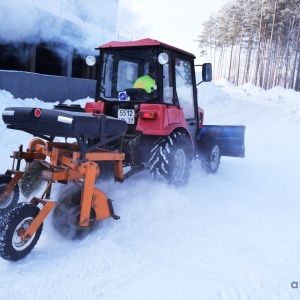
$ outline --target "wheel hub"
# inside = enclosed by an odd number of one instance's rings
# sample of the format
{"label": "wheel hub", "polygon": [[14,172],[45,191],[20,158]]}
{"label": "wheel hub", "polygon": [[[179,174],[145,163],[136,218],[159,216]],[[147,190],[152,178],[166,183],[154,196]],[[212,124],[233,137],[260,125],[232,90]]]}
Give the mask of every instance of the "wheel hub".
{"label": "wheel hub", "polygon": [[186,156],[184,151],[182,150],[184,149],[178,149],[180,150],[176,151],[174,158],[173,167],[173,175],[175,180],[177,181],[182,179],[184,175],[185,171],[186,163]]}
{"label": "wheel hub", "polygon": [[20,251],[21,251],[27,247],[28,247],[28,243],[30,244],[35,234],[28,240],[23,240],[22,237],[25,232],[29,227],[31,224],[33,220],[33,218],[31,217],[25,219],[21,222],[19,224],[16,228],[13,235],[12,240],[12,244],[15,250]]}
{"label": "wheel hub", "polygon": [[211,155],[211,168],[214,169],[217,167],[220,153],[219,148],[216,144],[213,148]]}

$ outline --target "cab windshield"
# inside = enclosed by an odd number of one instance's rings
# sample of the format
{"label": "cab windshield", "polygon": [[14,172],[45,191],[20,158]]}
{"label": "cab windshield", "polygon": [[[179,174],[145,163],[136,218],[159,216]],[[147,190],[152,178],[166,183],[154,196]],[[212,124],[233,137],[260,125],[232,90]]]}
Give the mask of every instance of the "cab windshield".
{"label": "cab windshield", "polygon": [[[156,75],[157,77],[157,63],[158,49],[152,48],[154,49],[135,50],[129,49],[125,51],[123,47],[122,51],[110,50],[101,50],[100,79],[99,77],[100,83],[99,96],[102,100],[113,101],[127,101],[131,100],[140,101],[144,101],[154,99],[157,97],[156,84],[157,80]],[[136,84],[137,79],[146,75],[147,79],[146,83],[147,85],[151,84],[151,87],[146,87]]]}

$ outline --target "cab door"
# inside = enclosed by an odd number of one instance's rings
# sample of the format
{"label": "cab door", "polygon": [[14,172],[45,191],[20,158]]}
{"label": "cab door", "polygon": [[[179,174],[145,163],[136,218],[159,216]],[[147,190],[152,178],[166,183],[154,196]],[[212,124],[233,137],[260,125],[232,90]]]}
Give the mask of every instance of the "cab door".
{"label": "cab door", "polygon": [[177,57],[176,56],[174,65],[175,79],[175,87],[176,97],[180,107],[183,111],[187,123],[188,129],[193,139],[197,138],[196,137],[198,127],[196,105],[195,100],[196,98],[194,84],[193,85],[194,79],[194,68],[193,63],[185,58]]}

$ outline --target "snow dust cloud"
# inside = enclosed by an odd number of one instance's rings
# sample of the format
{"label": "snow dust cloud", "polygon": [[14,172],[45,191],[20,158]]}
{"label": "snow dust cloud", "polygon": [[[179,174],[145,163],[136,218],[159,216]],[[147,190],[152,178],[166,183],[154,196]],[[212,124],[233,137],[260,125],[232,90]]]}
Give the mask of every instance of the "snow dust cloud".
{"label": "snow dust cloud", "polygon": [[65,49],[61,50],[61,46],[58,55],[64,55],[64,51],[68,51],[73,48],[80,54],[85,55],[101,44],[115,38],[115,31],[117,19],[117,1],[103,1],[90,0],[81,2],[68,0],[42,2],[34,0],[19,0],[15,1],[1,1],[0,6],[0,19],[5,20],[0,27],[0,43],[14,44],[18,49],[18,44],[25,43],[33,44],[46,43],[56,51],[58,51],[58,45],[64,45]]}

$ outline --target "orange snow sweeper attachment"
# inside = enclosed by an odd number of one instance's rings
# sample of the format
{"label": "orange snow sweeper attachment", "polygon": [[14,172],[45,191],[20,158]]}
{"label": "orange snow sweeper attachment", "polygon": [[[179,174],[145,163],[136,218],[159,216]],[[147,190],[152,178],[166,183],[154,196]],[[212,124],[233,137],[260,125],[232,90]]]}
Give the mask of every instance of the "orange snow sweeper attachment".
{"label": "orange snow sweeper attachment", "polygon": [[[99,148],[85,154],[85,158],[80,160],[81,154],[79,145],[53,142],[45,142],[41,139],[35,138],[30,143],[26,152],[22,152],[22,145],[19,151],[15,151],[12,156],[13,160],[13,166],[11,170],[7,170],[6,175],[14,176],[1,195],[2,198],[10,196],[18,182],[23,176],[24,172],[19,170],[20,162],[22,160],[29,162],[35,161],[44,166],[40,179],[46,182],[46,187],[40,198],[35,196],[27,203],[20,203],[5,213],[1,221],[0,256],[5,259],[14,261],[22,258],[30,252],[37,242],[42,230],[43,222],[49,213],[58,205],[58,211],[62,209],[57,202],[51,199],[51,189],[54,182],[61,183],[74,182],[81,190],[81,198],[79,203],[71,208],[63,217],[67,219],[65,223],[66,228],[61,228],[63,234],[68,235],[72,238],[83,233],[85,228],[91,228],[96,221],[111,217],[115,219],[120,219],[115,214],[113,209],[112,202],[104,193],[95,187],[95,181],[100,172],[100,168],[97,162],[106,161],[113,161],[115,181],[123,181],[123,171],[122,162],[124,159],[124,154],[119,152],[111,152]],[[49,158],[49,163],[44,159]],[[7,231],[3,228],[11,228]],[[15,169],[15,163],[18,163]],[[40,210],[38,206],[42,207]]]}
{"label": "orange snow sweeper attachment", "polygon": [[[0,176],[0,257],[10,261],[16,261],[23,258],[33,249],[41,234],[45,219],[52,210],[53,225],[62,235],[72,239],[82,237],[93,229],[95,222],[111,217],[116,220],[120,218],[114,212],[111,199],[100,190],[95,187],[95,181],[101,171],[102,163],[108,163],[113,170],[115,180],[120,182],[124,180],[123,165],[125,154],[119,149],[112,151],[100,147],[115,139],[121,139],[121,143],[127,128],[127,122],[102,115],[42,109],[38,111],[34,108],[7,108],[3,115],[4,122],[8,124],[8,128],[22,130],[47,139],[35,138],[30,142],[25,152],[22,145],[12,155],[13,160],[12,169],[7,170],[5,174]],[[28,169],[32,164],[39,165],[39,172],[29,179],[28,184],[32,184],[32,181],[41,180],[46,186],[40,197],[33,196],[29,202],[18,203],[19,193],[19,186]],[[52,199],[51,194],[54,183],[61,183],[70,188],[67,193],[58,192],[57,200]],[[54,142],[54,136],[65,137],[67,142]],[[20,170],[21,161],[26,161],[25,173]],[[68,143],[67,137],[75,138],[78,142]],[[60,198],[65,198],[62,202]]]}

